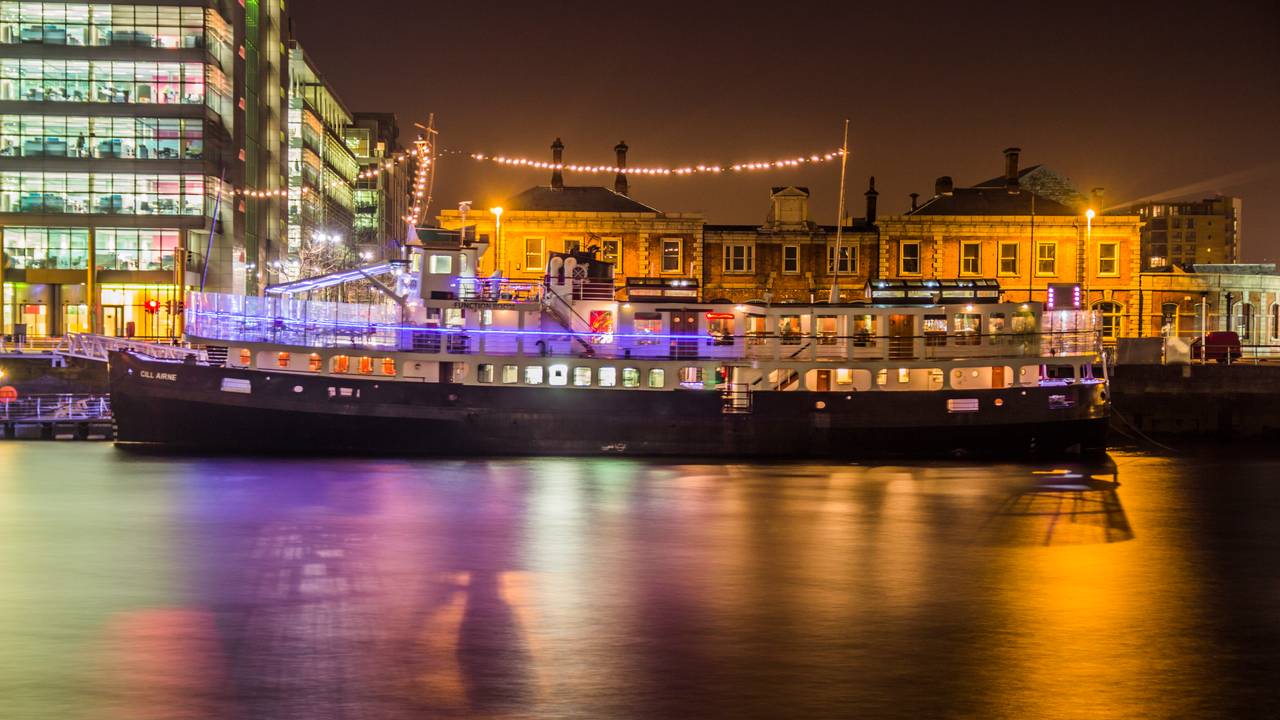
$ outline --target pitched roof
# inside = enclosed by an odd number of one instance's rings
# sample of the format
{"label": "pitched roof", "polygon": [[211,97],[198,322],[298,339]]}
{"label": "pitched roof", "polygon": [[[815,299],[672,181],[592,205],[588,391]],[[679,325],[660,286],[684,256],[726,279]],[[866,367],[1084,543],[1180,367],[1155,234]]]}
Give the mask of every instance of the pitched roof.
{"label": "pitched roof", "polygon": [[1056,201],[1024,189],[1012,195],[1002,185],[998,188],[988,187],[957,188],[950,194],[934,196],[909,215],[1032,215],[1032,198],[1034,197],[1034,211],[1036,215],[1059,215],[1072,216],[1080,214],[1073,209]]}
{"label": "pitched roof", "polygon": [[560,188],[554,188],[550,186],[535,186],[507,199],[504,205],[506,211],[595,212],[659,213],[660,211],[607,188],[595,186],[567,186]]}

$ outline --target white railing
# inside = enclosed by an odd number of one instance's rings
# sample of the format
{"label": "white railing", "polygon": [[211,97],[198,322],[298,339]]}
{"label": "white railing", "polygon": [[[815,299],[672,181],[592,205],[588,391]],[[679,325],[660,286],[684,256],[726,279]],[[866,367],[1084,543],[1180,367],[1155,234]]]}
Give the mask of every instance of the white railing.
{"label": "white railing", "polygon": [[193,355],[198,362],[204,360],[204,353],[200,350],[179,345],[170,345],[116,337],[77,333],[69,333],[62,337],[53,351],[60,355],[98,361],[106,361],[110,351],[130,351],[157,359],[181,361]]}
{"label": "white railing", "polygon": [[33,395],[6,402],[0,402],[0,421],[9,422],[43,422],[62,421],[107,420],[111,418],[110,399],[105,395],[75,394],[51,394],[49,395]]}

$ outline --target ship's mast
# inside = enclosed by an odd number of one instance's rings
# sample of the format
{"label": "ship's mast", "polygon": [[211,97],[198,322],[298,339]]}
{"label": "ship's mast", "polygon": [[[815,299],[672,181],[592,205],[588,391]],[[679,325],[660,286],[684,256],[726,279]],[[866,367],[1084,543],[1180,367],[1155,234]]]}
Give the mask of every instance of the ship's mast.
{"label": "ship's mast", "polygon": [[840,298],[839,285],[839,270],[841,261],[842,243],[842,234],[845,212],[845,193],[846,169],[848,150],[848,134],[849,120],[845,118],[841,155],[841,172],[838,205],[838,211],[835,252],[833,260],[833,276],[828,303],[834,304],[838,303]]}

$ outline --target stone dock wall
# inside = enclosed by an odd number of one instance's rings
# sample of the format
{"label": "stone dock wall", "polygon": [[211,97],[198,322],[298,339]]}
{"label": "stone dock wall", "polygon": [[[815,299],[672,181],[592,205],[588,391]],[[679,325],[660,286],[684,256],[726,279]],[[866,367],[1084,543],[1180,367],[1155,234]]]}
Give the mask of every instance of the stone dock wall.
{"label": "stone dock wall", "polygon": [[[1270,437],[1280,441],[1280,365],[1253,364],[1209,365],[1120,365],[1113,371],[1111,388],[1114,410],[1135,427],[1148,434],[1193,436],[1205,439],[1228,439],[1265,440]],[[1123,421],[1116,427],[1125,427]]]}

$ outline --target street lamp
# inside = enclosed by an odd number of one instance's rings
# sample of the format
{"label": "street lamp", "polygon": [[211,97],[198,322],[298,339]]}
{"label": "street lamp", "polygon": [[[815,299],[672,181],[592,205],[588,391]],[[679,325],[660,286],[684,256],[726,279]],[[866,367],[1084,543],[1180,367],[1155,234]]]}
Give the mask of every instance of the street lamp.
{"label": "street lamp", "polygon": [[501,240],[501,219],[504,209],[499,205],[488,210],[494,215],[495,221],[495,268],[501,272],[503,265],[502,260],[503,260]]}

